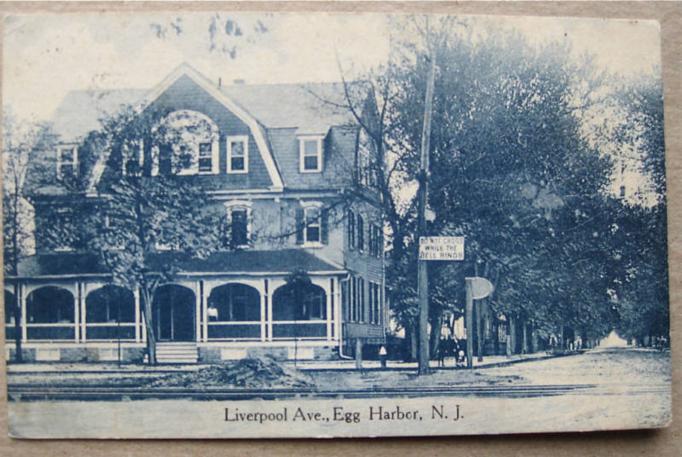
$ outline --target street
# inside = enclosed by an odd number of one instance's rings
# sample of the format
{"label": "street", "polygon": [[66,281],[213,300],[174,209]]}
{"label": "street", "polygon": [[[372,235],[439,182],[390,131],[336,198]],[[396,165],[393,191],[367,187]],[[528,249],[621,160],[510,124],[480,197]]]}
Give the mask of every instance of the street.
{"label": "street", "polygon": [[[240,408],[246,411],[267,412],[273,408],[313,408],[327,418],[339,403],[347,410],[357,409],[360,419],[368,406],[423,410],[425,419],[429,421],[429,408],[456,408],[458,420],[454,423],[434,419],[429,431],[434,434],[461,434],[490,431],[495,433],[652,427],[667,423],[670,418],[670,353],[642,349],[591,350],[585,354],[470,371],[444,370],[422,378],[410,373],[392,371],[344,372],[320,372],[312,375],[319,387],[317,394],[304,392],[297,399],[291,391],[272,400],[265,392],[250,392],[247,398],[260,400],[245,402],[236,400],[235,389],[211,389],[208,396],[193,394],[184,398],[177,392],[165,398],[163,389],[154,389],[154,395],[147,394],[147,400],[135,400],[134,388],[126,394],[119,387],[116,401],[99,401],[90,393],[89,401],[9,401],[9,407],[13,426],[25,436],[141,436],[168,437],[182,433],[197,437],[242,436],[259,436],[259,424],[241,423],[225,427],[222,418],[224,408]],[[365,420],[345,430],[344,436],[359,436],[369,434],[401,434],[395,423]],[[295,422],[268,424],[268,432],[275,436],[302,436],[311,430]],[[21,390],[16,383],[18,376],[11,377],[10,399]],[[324,436],[330,423],[305,424],[319,429]],[[201,425],[186,429],[187,420]],[[47,389],[56,394],[60,388]],[[107,391],[117,390],[113,385]]]}

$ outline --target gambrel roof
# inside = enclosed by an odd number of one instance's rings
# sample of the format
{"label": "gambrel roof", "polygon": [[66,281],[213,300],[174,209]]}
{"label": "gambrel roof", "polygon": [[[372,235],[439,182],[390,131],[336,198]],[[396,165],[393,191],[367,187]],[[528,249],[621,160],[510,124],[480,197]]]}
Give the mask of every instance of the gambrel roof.
{"label": "gambrel roof", "polygon": [[[92,91],[75,91],[68,93],[56,111],[53,125],[61,143],[78,143],[90,132],[99,128],[99,119],[113,115],[127,105],[137,106],[143,109],[152,103],[181,78],[188,78],[248,125],[255,140],[272,183],[272,189],[283,189],[281,166],[276,163],[291,151],[272,151],[273,142],[270,138],[270,132],[288,128],[294,135],[326,135],[332,127],[350,125],[352,120],[350,113],[342,107],[344,100],[343,86],[339,83],[279,84],[254,85],[240,84],[219,87],[187,64],[182,64],[153,89],[131,89]],[[107,162],[108,157],[99,157],[91,172],[88,188],[92,191],[96,188]]]}

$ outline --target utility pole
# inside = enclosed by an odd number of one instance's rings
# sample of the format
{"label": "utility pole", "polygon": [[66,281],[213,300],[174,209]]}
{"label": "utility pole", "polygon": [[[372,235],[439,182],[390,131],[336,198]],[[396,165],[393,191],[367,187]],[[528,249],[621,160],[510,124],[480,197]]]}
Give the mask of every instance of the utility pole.
{"label": "utility pole", "polygon": [[[429,67],[427,78],[422,136],[421,141],[421,163],[419,175],[418,221],[418,237],[426,236],[426,212],[428,200],[429,160],[432,108],[435,79],[436,57],[432,45],[427,21],[426,34],[426,43],[428,51]],[[418,264],[419,335],[418,375],[428,374],[429,370],[429,345],[428,322],[429,313],[428,290],[428,280],[427,261],[419,259]]]}

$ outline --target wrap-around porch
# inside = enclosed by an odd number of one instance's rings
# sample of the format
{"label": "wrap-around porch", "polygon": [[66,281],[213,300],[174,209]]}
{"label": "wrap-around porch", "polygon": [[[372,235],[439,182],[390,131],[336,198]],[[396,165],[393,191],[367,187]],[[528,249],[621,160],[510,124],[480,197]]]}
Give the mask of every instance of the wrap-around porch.
{"label": "wrap-around porch", "polygon": [[[270,345],[289,341],[338,342],[340,334],[340,291],[338,274],[310,275],[310,282],[306,284],[288,284],[285,275],[218,276],[197,278],[189,277],[159,286],[154,293],[152,304],[152,322],[156,338],[160,341],[193,341],[199,343],[244,343]],[[30,343],[64,342],[79,343],[115,342],[146,343],[147,335],[140,291],[112,284],[104,278],[83,277],[79,278],[22,279],[5,285],[5,312],[6,338],[9,343],[14,340],[17,327],[14,321],[13,305],[18,296],[22,316],[18,327],[23,342]]]}

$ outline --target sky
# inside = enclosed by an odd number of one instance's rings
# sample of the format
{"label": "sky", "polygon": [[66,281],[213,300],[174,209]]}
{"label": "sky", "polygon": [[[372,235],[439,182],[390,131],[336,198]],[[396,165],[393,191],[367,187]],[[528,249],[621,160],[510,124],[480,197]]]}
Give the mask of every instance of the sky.
{"label": "sky", "polygon": [[[102,13],[96,14],[27,15],[6,17],[4,27],[3,103],[19,117],[28,120],[49,120],[60,102],[69,90],[128,88],[152,88],[181,63],[187,62],[216,82],[220,77],[225,85],[238,79],[251,83],[334,81],[340,80],[339,61],[347,74],[360,72],[386,60],[389,54],[390,36],[401,32],[390,27],[384,14],[329,14],[321,13],[289,14],[219,14],[221,32],[230,18],[240,26],[241,35],[235,38],[234,28],[230,37],[222,33],[214,50],[210,50],[209,26],[215,13],[188,13],[183,15]],[[570,40],[576,56],[586,52],[594,54],[597,64],[604,68],[627,76],[651,70],[660,64],[659,25],[654,21],[477,16],[468,18],[472,27],[516,28],[531,41],[538,44],[553,40]]]}

